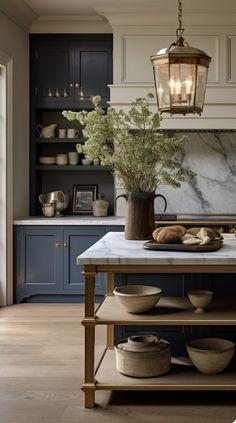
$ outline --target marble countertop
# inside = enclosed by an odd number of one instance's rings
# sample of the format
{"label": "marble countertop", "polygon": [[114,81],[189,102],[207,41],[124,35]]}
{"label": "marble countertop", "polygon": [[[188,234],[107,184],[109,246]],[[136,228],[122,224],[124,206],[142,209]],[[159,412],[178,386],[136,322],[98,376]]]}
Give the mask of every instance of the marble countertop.
{"label": "marble countertop", "polygon": [[125,217],[111,216],[104,217],[84,216],[77,215],[75,216],[68,216],[56,217],[48,218],[43,216],[35,217],[28,217],[14,220],[14,225],[38,225],[68,226],[72,225],[73,226],[83,226],[87,225],[96,226],[103,225],[110,226],[112,225],[117,226],[125,224]]}
{"label": "marble countertop", "polygon": [[144,241],[135,241],[125,240],[123,232],[109,232],[102,238],[78,257],[77,258],[77,264],[123,264],[138,265],[156,264],[197,265],[205,265],[218,264],[225,265],[236,265],[236,238],[230,234],[225,235],[222,248],[214,252],[203,252],[199,253],[170,251],[159,251],[147,250],[143,248]]}

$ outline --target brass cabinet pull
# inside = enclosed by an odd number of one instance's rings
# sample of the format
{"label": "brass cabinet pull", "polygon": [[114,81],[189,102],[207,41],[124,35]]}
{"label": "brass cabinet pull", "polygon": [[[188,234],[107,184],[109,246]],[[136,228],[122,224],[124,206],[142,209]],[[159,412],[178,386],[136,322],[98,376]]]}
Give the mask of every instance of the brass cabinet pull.
{"label": "brass cabinet pull", "polygon": [[64,242],[63,246],[64,244],[64,248],[68,248],[69,247],[69,243],[68,242]]}
{"label": "brass cabinet pull", "polygon": [[61,246],[60,242],[58,241],[56,241],[55,244],[55,248],[60,248]]}
{"label": "brass cabinet pull", "polygon": [[84,97],[84,93],[82,88],[81,86],[80,93],[80,98],[83,99]]}
{"label": "brass cabinet pull", "polygon": [[73,88],[75,86],[73,85],[75,84],[71,83],[69,84],[70,88]]}
{"label": "brass cabinet pull", "polygon": [[75,88],[79,88],[79,83],[75,83]]}

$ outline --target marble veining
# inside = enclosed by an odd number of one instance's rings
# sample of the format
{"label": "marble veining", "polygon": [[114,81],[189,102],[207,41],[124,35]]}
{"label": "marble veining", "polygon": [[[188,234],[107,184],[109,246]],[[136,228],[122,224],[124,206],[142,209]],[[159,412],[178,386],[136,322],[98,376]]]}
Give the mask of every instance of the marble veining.
{"label": "marble veining", "polygon": [[207,265],[210,264],[229,264],[236,265],[236,240],[234,236],[229,234],[225,235],[224,244],[220,250],[213,252],[204,252],[198,253],[170,251],[159,251],[147,250],[143,248],[144,241],[130,241],[125,239],[123,233],[119,232],[109,232],[102,238],[78,257],[77,258],[77,264],[140,264],[138,265],[147,264],[197,264]]}
{"label": "marble veining", "polygon": [[[197,174],[195,178],[186,182],[182,182],[181,188],[176,189],[165,186],[161,186],[159,192],[166,197],[168,205],[166,212],[178,214],[181,213],[204,213],[227,214],[234,214],[236,209],[236,132],[225,132],[221,131],[211,132],[176,132],[170,135],[179,137],[186,135],[189,140],[180,159],[185,166],[192,169]],[[163,206],[157,199],[155,206],[156,213],[161,213]]]}

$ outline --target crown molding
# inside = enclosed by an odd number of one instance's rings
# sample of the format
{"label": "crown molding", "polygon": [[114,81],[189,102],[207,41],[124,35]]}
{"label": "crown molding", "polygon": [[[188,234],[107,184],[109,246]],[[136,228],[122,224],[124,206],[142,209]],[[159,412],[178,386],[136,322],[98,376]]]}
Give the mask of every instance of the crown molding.
{"label": "crown molding", "polygon": [[69,33],[73,34],[74,33],[112,33],[113,31],[107,20],[103,17],[97,16],[95,20],[95,18],[88,17],[76,16],[45,16],[41,17],[33,22],[30,29],[30,33],[48,33],[53,34],[60,33],[64,34]]}
{"label": "crown molding", "polygon": [[26,4],[24,1],[19,2],[18,0],[1,0],[0,5],[0,11],[4,14],[11,20],[14,22],[25,31],[28,32],[33,21],[38,17],[36,13],[28,6]]}
{"label": "crown molding", "polygon": [[43,15],[45,16],[40,16],[38,17],[38,21],[103,21],[107,20],[102,16],[98,15]]}
{"label": "crown molding", "polygon": [[[120,13],[120,9],[105,9],[97,8],[96,11],[107,19],[112,27],[117,26],[164,26],[168,25],[177,27],[178,23],[177,18],[177,14],[171,13],[161,13],[155,8],[152,9],[148,8],[148,14],[146,8],[135,8],[135,13],[132,9],[126,8],[124,13]],[[236,20],[236,13],[195,13],[193,14],[185,13],[183,17],[183,27],[187,26],[226,26],[235,26]]]}

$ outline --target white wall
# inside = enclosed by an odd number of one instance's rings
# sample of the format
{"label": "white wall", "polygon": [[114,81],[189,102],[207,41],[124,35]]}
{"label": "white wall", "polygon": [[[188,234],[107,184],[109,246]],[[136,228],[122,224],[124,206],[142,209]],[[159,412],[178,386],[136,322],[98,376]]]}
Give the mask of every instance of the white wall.
{"label": "white wall", "polygon": [[0,11],[0,51],[5,53],[13,59],[13,160],[14,164],[13,168],[14,200],[14,217],[19,217],[24,215],[28,215],[29,203],[29,64],[28,41],[28,34]]}

